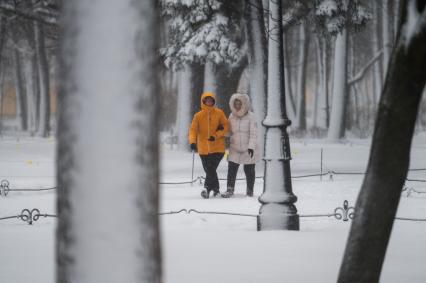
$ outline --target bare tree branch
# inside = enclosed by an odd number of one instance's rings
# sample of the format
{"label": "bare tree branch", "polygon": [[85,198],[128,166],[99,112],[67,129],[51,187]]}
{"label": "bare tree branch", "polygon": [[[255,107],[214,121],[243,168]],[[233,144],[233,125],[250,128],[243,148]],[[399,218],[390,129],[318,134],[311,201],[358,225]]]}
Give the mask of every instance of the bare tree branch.
{"label": "bare tree branch", "polygon": [[354,76],[350,79],[348,80],[347,84],[350,85],[351,85],[361,80],[364,76],[367,70],[372,66],[373,66],[376,61],[379,60],[383,53],[383,50],[380,50],[375,54],[373,58],[368,61],[366,65]]}

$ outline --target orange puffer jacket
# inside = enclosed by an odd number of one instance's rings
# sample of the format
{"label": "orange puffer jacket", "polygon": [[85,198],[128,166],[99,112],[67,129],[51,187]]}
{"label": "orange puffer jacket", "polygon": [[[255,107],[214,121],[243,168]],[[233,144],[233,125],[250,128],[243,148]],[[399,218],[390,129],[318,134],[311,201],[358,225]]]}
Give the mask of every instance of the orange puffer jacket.
{"label": "orange puffer jacket", "polygon": [[[189,131],[189,144],[196,143],[197,145],[198,153],[201,155],[206,155],[212,153],[225,153],[225,135],[228,131],[228,121],[223,111],[213,106],[208,106],[203,103],[204,98],[209,96],[216,100],[215,94],[208,92],[202,94],[201,99],[201,110],[194,115]],[[216,139],[213,141],[209,141],[208,138],[212,136]],[[218,131],[219,124],[223,129]]]}

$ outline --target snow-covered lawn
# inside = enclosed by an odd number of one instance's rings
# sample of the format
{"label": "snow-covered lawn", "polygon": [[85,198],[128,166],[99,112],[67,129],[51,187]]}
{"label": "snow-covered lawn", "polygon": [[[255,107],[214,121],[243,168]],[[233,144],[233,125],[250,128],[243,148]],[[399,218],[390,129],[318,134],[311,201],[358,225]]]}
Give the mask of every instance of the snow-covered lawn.
{"label": "snow-covered lawn", "polygon": [[[210,282],[335,282],[338,272],[350,224],[330,217],[301,218],[301,231],[281,231],[257,232],[255,217],[189,213],[181,213],[161,216],[163,262],[165,283]],[[56,218],[41,218],[31,226],[17,219],[0,220],[0,283],[54,283],[54,237]],[[11,189],[34,188],[47,188],[55,186],[54,140],[4,137],[0,142],[0,180],[9,179]],[[293,176],[320,173],[320,153],[323,148],[323,172],[364,172],[369,154],[369,141],[356,140],[345,144],[326,144],[320,141],[291,141],[293,159],[291,163]],[[426,282],[426,271],[423,266],[426,259],[426,246],[422,243],[426,236],[426,222],[417,222],[397,220],[394,229],[384,265],[381,282]],[[293,191],[299,198],[296,205],[301,215],[331,213],[346,200],[353,206],[362,181],[362,175],[333,175],[333,180],[329,175],[322,177],[293,178]],[[200,199],[201,188],[200,184],[161,185],[161,212],[195,209],[199,211],[212,211],[257,214],[260,205],[257,200],[263,188],[263,182],[257,178],[254,198],[244,197],[245,181],[238,181],[234,199]],[[55,214],[55,191],[41,192],[10,192],[7,197],[0,196],[0,217],[19,214],[23,208],[38,208],[43,213]],[[162,150],[161,181],[170,182],[190,181],[191,177],[192,154],[173,151],[164,146]],[[398,213],[400,217],[426,218],[426,194],[412,193],[409,198],[403,193]],[[420,134],[416,136],[412,153],[411,168],[426,168],[426,134]],[[406,182],[408,187],[426,192],[426,182]],[[426,171],[412,171],[408,177],[414,179],[426,179]],[[195,177],[204,175],[199,158],[195,155]],[[227,164],[224,159],[220,165],[219,174],[222,179],[226,177]],[[115,263],[111,262],[105,272],[114,272]],[[257,167],[257,176],[264,175],[260,163]],[[225,181],[221,181],[221,190],[225,190]],[[240,168],[239,177],[245,176]],[[103,160],[110,163],[115,160]],[[114,213],[113,206],[110,213]]]}

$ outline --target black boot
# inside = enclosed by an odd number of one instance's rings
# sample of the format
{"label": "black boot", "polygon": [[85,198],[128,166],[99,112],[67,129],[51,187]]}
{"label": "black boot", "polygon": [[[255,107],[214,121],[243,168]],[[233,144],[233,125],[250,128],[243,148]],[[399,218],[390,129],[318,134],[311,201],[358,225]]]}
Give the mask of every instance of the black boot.
{"label": "black boot", "polygon": [[246,177],[247,184],[247,188],[246,192],[247,196],[251,197],[253,196],[253,192],[255,180],[255,165],[253,164],[248,164],[244,166],[244,169]]}
{"label": "black boot", "polygon": [[210,196],[210,192],[214,191],[213,192],[213,197],[215,197],[221,194],[220,193],[220,192],[218,188],[214,189],[209,189],[208,188],[204,189],[201,193],[201,196],[206,199],[208,199]]}
{"label": "black boot", "polygon": [[234,192],[234,188],[232,187],[228,187],[227,191],[221,195],[224,198],[229,198],[233,196]]}
{"label": "black boot", "polygon": [[201,195],[203,198],[208,199],[210,194],[210,190],[206,189],[204,189],[201,193]]}

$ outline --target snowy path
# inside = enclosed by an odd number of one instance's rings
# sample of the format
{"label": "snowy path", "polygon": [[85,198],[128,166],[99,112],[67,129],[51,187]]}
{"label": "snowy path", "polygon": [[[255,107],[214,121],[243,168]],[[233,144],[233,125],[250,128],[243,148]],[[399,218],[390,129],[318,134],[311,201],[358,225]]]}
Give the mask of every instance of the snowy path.
{"label": "snowy path", "polygon": [[[256,219],[252,217],[181,213],[161,216],[162,235],[165,283],[194,282],[266,282],[335,282],[350,224],[332,218],[301,218],[301,231],[256,232]],[[54,232],[56,220],[52,218],[42,218],[31,226],[16,219],[0,221],[0,282],[10,283],[54,283]],[[4,138],[0,143],[0,180],[7,178],[12,188],[42,188],[55,186],[54,140]],[[426,259],[426,247],[419,239],[426,238],[426,222],[396,221],[383,271],[382,282],[426,282],[426,272],[422,265]],[[355,141],[351,144],[333,145],[313,141],[306,143],[292,142],[292,176],[320,173],[320,148],[324,150],[324,171],[347,172],[364,172],[370,147],[366,141]],[[301,215],[330,213],[346,199],[353,206],[362,181],[362,175],[333,175],[333,181],[326,175],[321,182],[319,176],[293,180],[293,190],[299,199],[296,205]],[[215,211],[257,214],[259,205],[256,197],[250,198],[244,196],[245,181],[238,181],[236,189],[236,197],[229,199],[218,198],[206,200],[200,198],[201,187],[197,184],[192,185],[161,185],[161,212],[174,211],[185,208],[206,211]],[[6,197],[0,196],[0,217],[19,214],[22,208],[39,208],[42,213],[55,213],[55,191],[43,192],[12,192]],[[162,181],[189,181],[191,177],[192,154],[162,149]],[[397,216],[426,218],[426,195],[413,193],[408,199],[404,192]],[[416,137],[412,154],[411,168],[426,168],[426,134]],[[410,172],[409,179],[426,179],[426,171]],[[407,182],[407,186],[419,190],[426,191],[426,183]],[[195,161],[195,177],[204,175],[197,155]],[[260,196],[262,189],[262,180],[256,180],[255,196]],[[219,170],[219,177],[226,177],[226,162],[222,161]],[[257,176],[263,175],[263,169],[258,165]],[[221,190],[225,190],[225,181],[221,181]],[[241,168],[238,177],[244,177]]]}

